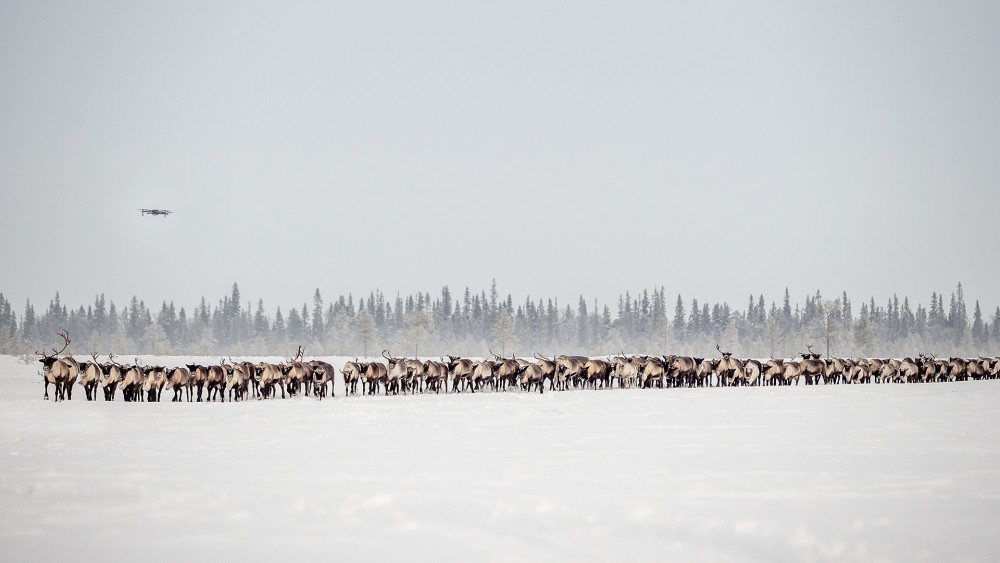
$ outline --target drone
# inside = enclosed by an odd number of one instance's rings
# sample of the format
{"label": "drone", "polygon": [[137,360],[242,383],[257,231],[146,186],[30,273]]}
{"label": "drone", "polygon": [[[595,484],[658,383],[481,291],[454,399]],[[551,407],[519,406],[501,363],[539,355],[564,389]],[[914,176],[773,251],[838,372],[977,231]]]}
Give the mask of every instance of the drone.
{"label": "drone", "polygon": [[142,215],[144,216],[148,214],[152,215],[167,216],[172,212],[170,210],[160,209],[146,209],[142,208],[144,209],[140,209]]}

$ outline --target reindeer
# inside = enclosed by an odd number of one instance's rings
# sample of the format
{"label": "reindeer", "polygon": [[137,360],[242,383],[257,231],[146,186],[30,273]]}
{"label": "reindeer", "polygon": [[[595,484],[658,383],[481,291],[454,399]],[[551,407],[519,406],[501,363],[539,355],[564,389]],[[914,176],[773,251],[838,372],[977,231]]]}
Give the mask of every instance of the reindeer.
{"label": "reindeer", "polygon": [[612,367],[611,363],[602,359],[590,359],[584,364],[583,373],[585,381],[585,386],[589,386],[596,391],[599,385],[600,389],[610,388],[610,383]]}
{"label": "reindeer", "polygon": [[176,367],[170,371],[166,382],[165,389],[174,390],[174,395],[170,402],[183,402],[184,390],[186,390],[188,403],[192,401],[192,376],[189,370],[185,367]]}
{"label": "reindeer", "polygon": [[763,364],[761,375],[763,384],[766,385],[775,385],[779,383],[784,383],[782,376],[784,372],[784,359],[779,359],[771,358]]}
{"label": "reindeer", "polygon": [[532,387],[536,387],[540,394],[544,393],[544,381],[547,368],[538,363],[529,363],[522,368],[521,377],[522,384],[528,392],[532,391]]}
{"label": "reindeer", "polygon": [[333,392],[335,371],[331,364],[324,362],[316,362],[320,365],[313,365],[312,380],[313,394],[319,401],[326,397],[328,382],[331,390],[331,397],[335,396]]}
{"label": "reindeer", "polygon": [[287,363],[282,365],[282,372],[285,377],[287,390],[289,395],[296,395],[301,385],[305,396],[309,396],[310,388],[312,380],[312,368],[310,364],[301,361],[304,354],[304,348],[299,346],[296,356],[290,359]]}
{"label": "reindeer", "polygon": [[742,365],[740,361],[732,358],[732,352],[723,352],[719,344],[717,344],[716,349],[722,356],[722,358],[711,361],[711,367],[716,376],[719,386],[725,386],[732,385],[734,381],[742,371]]}
{"label": "reindeer", "polygon": [[967,361],[966,370],[966,378],[977,381],[985,378],[988,371],[988,365],[984,367],[984,362],[980,359],[972,359]]}
{"label": "reindeer", "polygon": [[497,377],[495,369],[495,362],[484,359],[475,363],[470,379],[470,384],[471,390],[474,394],[477,390],[481,390],[488,384],[492,390],[496,391],[498,387],[497,382]]}
{"label": "reindeer", "polygon": [[91,401],[96,400],[96,390],[101,381],[102,368],[97,359],[96,354],[91,353],[92,361],[86,361],[79,364],[81,376],[79,382],[84,388],[87,401]]}
{"label": "reindeer", "polygon": [[374,395],[378,392],[378,387],[380,383],[387,388],[388,386],[388,372],[386,364],[378,362],[358,363],[361,370],[361,374],[363,385],[368,385],[367,394]]}
{"label": "reindeer", "polygon": [[[314,360],[308,363],[312,368],[314,372],[313,377],[313,385],[314,389],[317,382],[317,379],[315,374],[316,370],[322,370],[323,374],[330,386],[330,396],[335,398],[335,386],[334,379],[336,372],[335,368],[327,362],[318,360]],[[324,396],[325,397],[325,387],[324,389]],[[325,382],[322,384],[325,386]]]}
{"label": "reindeer", "polygon": [[259,399],[269,399],[275,397],[275,387],[280,388],[282,400],[285,398],[284,378],[280,366],[264,362],[261,362],[254,367],[254,378],[257,380],[260,391]]}
{"label": "reindeer", "polygon": [[245,391],[247,391],[253,396],[259,398],[260,394],[259,385],[256,375],[256,366],[249,361],[235,362],[230,356],[229,360],[234,366],[238,365],[242,366],[242,370],[246,379],[245,383],[246,387]]}
{"label": "reindeer", "polygon": [[164,367],[160,366],[146,366],[142,368],[143,376],[142,390],[147,393],[147,402],[159,402],[163,388],[166,382],[166,371]]}
{"label": "reindeer", "polygon": [[404,383],[404,390],[409,389],[411,394],[415,394],[418,391],[422,392],[422,388],[424,379],[424,364],[416,359],[406,358],[402,360],[405,370],[405,374],[402,379]]}
{"label": "reindeer", "polygon": [[792,360],[776,359],[773,358],[764,363],[762,375],[766,382],[770,384],[791,385],[792,381],[798,386],[802,373],[799,361]]}
{"label": "reindeer", "polygon": [[634,387],[637,380],[641,363],[638,358],[634,356],[629,359],[622,350],[621,356],[612,357],[610,361],[611,365],[611,373],[609,381],[609,388],[613,385],[614,380],[618,379],[618,384],[621,389]]}
{"label": "reindeer", "polygon": [[424,382],[428,391],[433,391],[439,394],[443,385],[447,391],[447,383],[448,367],[446,363],[429,360],[423,363]]}
{"label": "reindeer", "polygon": [[827,366],[825,383],[831,383],[835,384],[844,382],[845,376],[849,369],[849,364],[847,360],[840,358],[828,358],[826,361]]}
{"label": "reindeer", "polygon": [[104,393],[106,401],[113,401],[116,391],[123,376],[120,365],[114,362],[113,354],[109,354],[109,362],[101,365],[101,369],[102,373],[101,382],[102,389]]}
{"label": "reindeer", "polygon": [[144,380],[144,376],[141,368],[139,365],[139,358],[135,358],[133,365],[120,367],[121,373],[121,379],[118,387],[123,391],[123,397],[126,402],[140,402],[143,398],[141,393]]}
{"label": "reindeer", "polygon": [[743,384],[751,386],[754,385],[761,385],[763,381],[761,377],[762,373],[762,365],[760,361],[753,359],[748,359],[743,362],[742,371],[742,380]]}
{"label": "reindeer", "polygon": [[679,356],[669,355],[663,357],[663,366],[667,377],[672,379],[677,386],[691,387],[695,385],[696,381],[696,374],[699,362],[695,358],[684,356]]}
{"label": "reindeer", "polygon": [[245,400],[247,396],[248,387],[251,376],[246,367],[241,363],[223,365],[226,371],[226,375],[225,392],[229,397],[230,402]]}
{"label": "reindeer", "polygon": [[452,380],[452,392],[459,392],[460,385],[463,391],[471,383],[471,377],[474,367],[474,361],[449,355],[448,370]]}
{"label": "reindeer", "polygon": [[783,363],[783,371],[780,376],[785,385],[790,385],[792,380],[795,380],[795,385],[799,385],[800,377],[802,374],[800,364],[798,361],[788,361]]}
{"label": "reindeer", "polygon": [[698,385],[702,387],[712,387],[712,374],[713,372],[712,361],[704,358],[695,358],[697,366],[696,368],[695,375]]}
{"label": "reindeer", "polygon": [[202,402],[202,397],[203,389],[208,380],[208,376],[209,368],[198,364],[187,364],[186,367],[191,375],[191,385],[197,389],[197,402]]}
{"label": "reindeer", "polygon": [[207,386],[208,394],[207,401],[212,402],[216,394],[221,402],[225,402],[225,387],[228,373],[228,369],[224,365],[224,360],[220,359],[220,365],[214,365],[206,367],[206,372],[205,385]]}
{"label": "reindeer", "polygon": [[404,361],[400,358],[392,357],[388,350],[383,350],[382,355],[387,361],[386,383],[385,391],[387,396],[391,392],[393,395],[398,394],[401,386],[401,382],[408,373],[408,369]]}
{"label": "reindeer", "polygon": [[495,377],[495,381],[493,386],[495,390],[505,390],[510,386],[516,385],[518,375],[526,368],[522,364],[515,359],[507,359],[495,354],[490,349],[490,354],[494,356],[493,373]]}
{"label": "reindeer", "polygon": [[556,371],[556,388],[561,391],[565,391],[570,383],[576,386],[585,365],[589,358],[581,356],[575,356],[559,355],[555,357]]}
{"label": "reindeer", "polygon": [[357,386],[361,376],[362,370],[356,357],[355,360],[346,362],[341,371],[344,380],[345,388],[345,395],[357,395]]}
{"label": "reindeer", "polygon": [[807,385],[818,384],[821,378],[825,383],[828,377],[827,363],[820,359],[820,354],[812,352],[811,345],[807,345],[808,353],[800,354],[804,360],[798,362],[798,369],[799,375],[803,376]]}
{"label": "reindeer", "polygon": [[1000,378],[1000,357],[989,358],[980,356],[980,358],[983,362],[983,366],[986,372],[986,377],[989,379],[996,379]]}
{"label": "reindeer", "polygon": [[903,359],[898,370],[900,380],[905,383],[915,383],[921,381],[921,366],[911,358],[908,357]]}
{"label": "reindeer", "polygon": [[550,360],[540,355],[536,352],[534,357],[538,360],[537,365],[541,368],[542,380],[542,384],[548,378],[550,391],[555,390],[556,371],[557,367],[554,359]]}
{"label": "reindeer", "polygon": [[898,371],[897,365],[888,360],[872,359],[869,368],[869,374],[878,383],[891,383],[897,381]]}
{"label": "reindeer", "polygon": [[57,334],[64,340],[64,347],[58,351],[53,347],[53,354],[49,355],[42,352],[34,352],[43,357],[38,360],[43,366],[42,374],[45,382],[44,400],[49,400],[48,387],[51,382],[55,387],[55,401],[66,400],[71,400],[72,386],[79,372],[79,365],[72,357],[58,358],[56,357],[65,351],[71,342],[67,331],[63,330]]}

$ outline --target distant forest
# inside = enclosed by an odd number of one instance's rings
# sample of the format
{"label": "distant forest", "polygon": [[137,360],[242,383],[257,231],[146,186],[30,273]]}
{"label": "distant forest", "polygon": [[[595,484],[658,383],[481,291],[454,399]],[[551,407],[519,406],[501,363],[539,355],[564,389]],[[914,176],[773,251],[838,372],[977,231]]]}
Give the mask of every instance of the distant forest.
{"label": "distant forest", "polygon": [[970,316],[961,283],[948,297],[934,292],[927,307],[894,296],[881,304],[871,298],[858,306],[844,293],[831,299],[817,292],[793,303],[787,289],[778,302],[751,295],[742,311],[729,305],[667,296],[663,287],[620,295],[615,309],[581,297],[571,304],[548,298],[515,302],[509,294],[501,298],[495,280],[489,289],[475,293],[468,288],[456,298],[446,286],[436,295],[420,292],[390,299],[378,290],[357,298],[351,294],[326,301],[319,290],[299,308],[267,310],[262,299],[245,301],[236,282],[229,293],[213,303],[204,298],[190,311],[171,302],[152,309],[135,295],[121,308],[102,294],[89,304],[67,306],[57,294],[40,314],[28,299],[20,313],[0,293],[0,354],[24,354],[59,344],[56,332],[66,328],[72,337],[71,353],[222,355],[293,355],[298,345],[304,346],[307,355],[377,356],[382,349],[410,356],[512,354],[527,356],[534,352],[597,355],[626,353],[717,355],[716,344],[740,357],[792,357],[812,345],[814,351],[835,356],[899,356],[925,353],[940,356],[997,355],[1000,350],[1000,307],[985,318],[977,300]]}

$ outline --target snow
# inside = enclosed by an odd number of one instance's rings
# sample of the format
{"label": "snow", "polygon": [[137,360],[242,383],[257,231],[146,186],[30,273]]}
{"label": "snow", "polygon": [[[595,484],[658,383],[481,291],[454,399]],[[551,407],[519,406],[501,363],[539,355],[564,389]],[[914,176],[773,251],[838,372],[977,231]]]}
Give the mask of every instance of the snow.
{"label": "snow", "polygon": [[[1000,381],[937,384],[671,390],[622,390],[343,398],[342,383],[334,400],[304,398],[236,403],[87,403],[78,384],[71,402],[42,401],[43,386],[36,367],[4,355],[0,359],[0,558],[6,561],[48,561],[58,558],[171,561],[303,559],[318,556],[356,560],[454,560],[955,561],[994,561],[1000,543]],[[194,358],[143,358],[149,364],[178,365]]]}

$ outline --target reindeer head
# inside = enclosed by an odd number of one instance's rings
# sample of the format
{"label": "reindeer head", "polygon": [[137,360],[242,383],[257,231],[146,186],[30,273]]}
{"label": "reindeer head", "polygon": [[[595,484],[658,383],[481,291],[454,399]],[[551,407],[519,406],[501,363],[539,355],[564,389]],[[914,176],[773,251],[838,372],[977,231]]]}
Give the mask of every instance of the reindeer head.
{"label": "reindeer head", "polygon": [[71,342],[67,331],[64,329],[57,333],[64,341],[64,345],[59,351],[52,347],[53,354],[49,355],[42,352],[34,352],[42,357],[37,361],[43,363],[44,369],[49,369],[58,360],[57,356],[63,352],[64,352]]}

